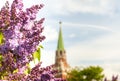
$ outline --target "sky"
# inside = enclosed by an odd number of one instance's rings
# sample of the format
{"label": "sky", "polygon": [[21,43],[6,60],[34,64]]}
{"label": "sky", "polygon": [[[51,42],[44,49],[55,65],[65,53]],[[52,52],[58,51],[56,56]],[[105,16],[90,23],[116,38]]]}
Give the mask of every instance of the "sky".
{"label": "sky", "polygon": [[[43,62],[43,66],[47,66],[53,64],[54,64],[55,58],[55,52],[57,48],[57,44],[59,28],[59,21],[62,21],[62,30],[64,42],[64,45],[67,53],[67,60],[69,64],[73,67],[78,66],[86,66],[84,67],[91,65],[98,65],[104,68],[104,72],[107,77],[111,77],[114,73],[114,75],[120,74],[120,24],[120,1],[118,0],[28,0],[23,0],[24,4],[25,7],[29,7],[34,4],[44,3],[42,4],[46,5],[38,12],[37,19],[43,18],[44,16],[45,20],[43,25],[44,27],[44,31],[43,33],[46,37],[46,39],[41,43],[44,48],[42,49],[41,60]],[[6,2],[1,0],[0,3],[3,3]],[[7,0],[11,2],[13,1],[11,0]]]}

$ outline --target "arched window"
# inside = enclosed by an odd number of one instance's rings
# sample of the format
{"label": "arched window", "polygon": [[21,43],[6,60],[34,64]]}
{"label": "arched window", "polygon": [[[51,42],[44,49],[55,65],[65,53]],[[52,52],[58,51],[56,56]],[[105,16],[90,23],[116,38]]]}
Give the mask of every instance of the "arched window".
{"label": "arched window", "polygon": [[62,51],[60,49],[60,54],[62,57]]}

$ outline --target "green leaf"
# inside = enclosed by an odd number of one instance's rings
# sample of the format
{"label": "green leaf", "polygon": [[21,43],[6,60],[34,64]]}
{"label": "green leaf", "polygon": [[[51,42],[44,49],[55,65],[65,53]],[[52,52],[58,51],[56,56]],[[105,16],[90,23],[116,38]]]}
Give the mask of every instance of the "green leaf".
{"label": "green leaf", "polygon": [[18,71],[18,69],[17,69],[13,71],[13,73],[17,73]]}
{"label": "green leaf", "polygon": [[39,62],[40,60],[40,58],[41,52],[39,47],[37,51],[33,53],[34,63],[35,63],[36,58]]}
{"label": "green leaf", "polygon": [[30,68],[30,63],[27,64],[27,69],[24,70],[24,74],[28,75],[31,71],[32,68]]}
{"label": "green leaf", "polygon": [[0,61],[2,61],[2,55],[0,55]]}
{"label": "green leaf", "polygon": [[31,69],[29,68],[27,69],[23,72],[27,75],[30,73]]}
{"label": "green leaf", "polygon": [[3,42],[3,35],[0,31],[0,44],[4,43]]}
{"label": "green leaf", "polygon": [[37,50],[33,53],[33,59],[28,65],[30,68],[31,71],[31,66],[33,66],[37,64],[39,61],[40,63],[41,53],[41,48],[42,48],[44,47],[40,45]]}
{"label": "green leaf", "polygon": [[39,47],[40,48],[44,48],[41,44]]}

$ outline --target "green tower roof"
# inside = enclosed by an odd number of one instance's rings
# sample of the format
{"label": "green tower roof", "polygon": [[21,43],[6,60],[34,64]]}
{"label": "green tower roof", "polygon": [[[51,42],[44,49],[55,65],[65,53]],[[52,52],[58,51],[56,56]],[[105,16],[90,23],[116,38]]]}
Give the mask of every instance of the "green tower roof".
{"label": "green tower roof", "polygon": [[64,46],[62,34],[61,24],[63,23],[59,22],[60,26],[59,33],[58,41],[57,50],[62,50],[63,51],[64,50]]}

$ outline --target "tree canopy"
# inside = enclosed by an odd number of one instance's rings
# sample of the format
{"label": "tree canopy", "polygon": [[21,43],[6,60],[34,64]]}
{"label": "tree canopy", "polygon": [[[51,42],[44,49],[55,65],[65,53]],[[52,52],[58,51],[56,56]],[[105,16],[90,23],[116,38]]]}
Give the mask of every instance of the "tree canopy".
{"label": "tree canopy", "polygon": [[69,73],[68,71],[68,76],[67,80],[70,81],[102,81],[104,77],[104,74],[102,74],[103,70],[101,67],[97,66],[88,66],[90,67],[82,68],[84,69],[78,68],[79,67],[72,69]]}

